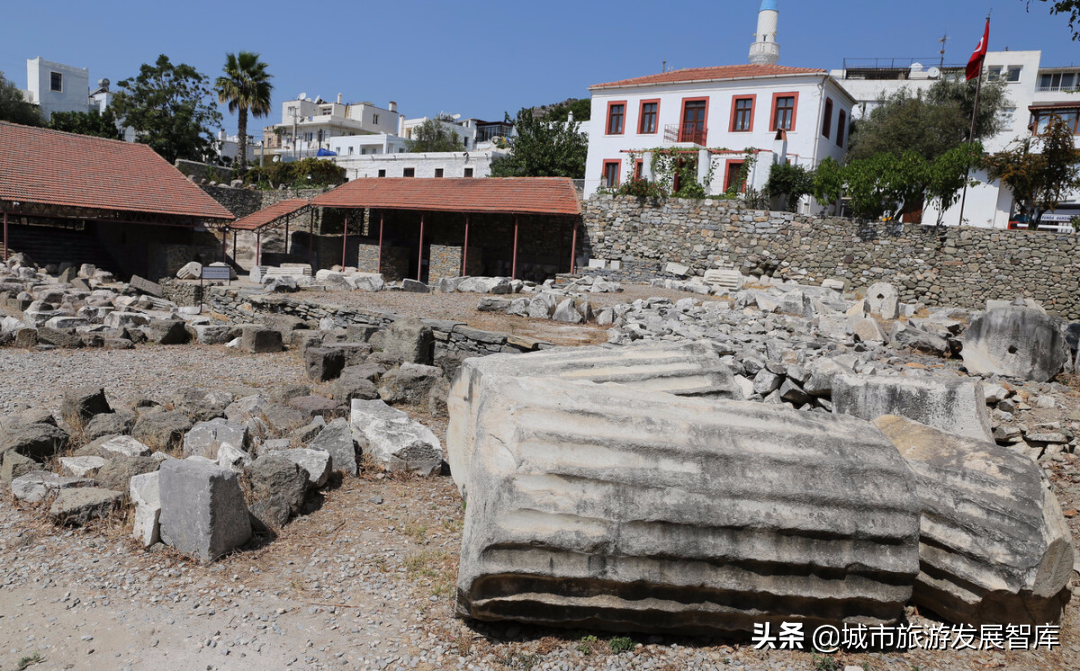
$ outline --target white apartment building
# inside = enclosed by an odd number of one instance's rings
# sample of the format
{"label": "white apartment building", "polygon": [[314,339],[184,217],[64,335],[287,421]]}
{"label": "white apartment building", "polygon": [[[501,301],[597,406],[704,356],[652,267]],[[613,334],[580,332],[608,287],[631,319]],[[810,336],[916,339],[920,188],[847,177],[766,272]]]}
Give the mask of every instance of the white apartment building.
{"label": "white apartment building", "polygon": [[[737,184],[748,149],[758,156],[748,177],[748,185],[759,190],[766,184],[772,163],[786,160],[812,169],[828,156],[840,161],[845,154],[854,99],[826,70],[778,66],[779,46],[775,39],[778,17],[775,0],[764,0],[759,17],[758,38],[751,47],[751,64],[684,69],[593,86],[585,192],[586,198],[602,187],[615,187],[630,176],[651,177],[652,149],[681,148],[698,155],[698,181],[712,173],[710,184],[703,184],[708,194],[721,194]],[[813,205],[808,198],[800,207],[805,211]]]}
{"label": "white apartment building", "polygon": [[[1080,67],[1060,68],[1041,68],[1041,50],[987,52],[984,64],[984,81],[1004,80],[1011,105],[1001,114],[1005,126],[998,135],[983,141],[985,152],[992,153],[1002,151],[1022,137],[1029,136],[1038,128],[1043,128],[1053,114],[1071,122],[1075,130],[1080,108]],[[946,66],[891,59],[861,59],[845,62],[845,67],[831,73],[858,102],[854,112],[856,120],[869,114],[882,96],[889,96],[905,88],[914,91],[924,91],[944,77],[964,78],[964,66]],[[963,207],[964,225],[991,228],[1007,228],[1015,213],[1014,199],[1010,190],[999,183],[990,181],[984,170],[971,174],[980,184],[969,189]],[[1080,193],[1075,193],[1056,212],[1043,215],[1043,226],[1047,228],[1057,225],[1062,230],[1071,230],[1067,223],[1080,212]],[[942,224],[959,225],[961,206],[959,202],[941,215]],[[935,224],[940,215],[934,207],[926,207],[922,220],[923,224]]]}
{"label": "white apartment building", "polygon": [[379,107],[370,102],[344,104],[339,93],[336,102],[327,102],[318,97],[312,99],[301,93],[297,99],[284,102],[282,106],[281,122],[264,128],[264,141],[267,154],[301,158],[317,155],[319,149],[330,150],[334,138],[381,134],[393,135],[399,132],[403,116],[397,112],[397,104],[391,100],[386,108]]}
{"label": "white apartment building", "polygon": [[98,80],[98,89],[91,91],[89,87],[89,70],[50,61],[39,57],[27,60],[27,87],[23,92],[26,100],[39,107],[45,120],[49,120],[54,112],[87,112],[94,110],[101,112],[111,103],[112,94],[109,90],[110,81],[106,79]]}
{"label": "white apartment building", "polygon": [[434,117],[423,117],[412,119],[407,119],[402,122],[401,136],[407,140],[411,140],[414,130],[418,127],[429,121],[435,122],[451,133],[455,134],[462,143],[463,148],[467,151],[476,148],[476,127],[473,119],[459,120],[460,115],[454,115],[459,118],[440,116]]}
{"label": "white apartment building", "polygon": [[405,151],[394,153],[371,153],[364,155],[356,154],[333,157],[334,162],[345,168],[347,179],[391,177],[444,178],[480,178],[491,177],[491,162],[508,152],[498,150],[485,150],[487,151],[414,153]]}

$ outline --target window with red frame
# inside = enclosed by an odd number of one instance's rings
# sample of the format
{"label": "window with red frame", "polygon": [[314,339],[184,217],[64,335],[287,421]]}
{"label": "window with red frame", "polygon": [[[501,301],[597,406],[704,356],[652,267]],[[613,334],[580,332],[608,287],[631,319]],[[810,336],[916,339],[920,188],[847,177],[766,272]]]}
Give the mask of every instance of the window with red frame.
{"label": "window with red frame", "polygon": [[795,96],[784,96],[776,99],[776,104],[773,122],[774,129],[792,130],[795,110]]}
{"label": "window with red frame", "polygon": [[607,128],[607,134],[611,135],[623,133],[625,116],[625,105],[621,103],[619,104],[613,104],[609,106]]}
{"label": "window with red frame", "polygon": [[833,112],[833,103],[831,99],[827,98],[824,107],[824,116],[822,128],[822,134],[825,138],[829,138],[831,133],[832,118]]}
{"label": "window with red frame", "polygon": [[640,116],[639,131],[640,134],[651,134],[657,132],[658,102],[646,102],[642,103]]}
{"label": "window with red frame", "polygon": [[633,176],[634,180],[641,180],[643,172],[643,159],[637,159],[635,162]]}
{"label": "window with red frame", "polygon": [[620,161],[614,160],[604,161],[602,175],[602,183],[605,188],[615,188],[619,186],[619,181]]}
{"label": "window with red frame", "polygon": [[738,98],[735,100],[734,113],[734,121],[732,130],[736,132],[747,132],[752,130],[753,102],[755,101],[751,98]]}
{"label": "window with red frame", "polygon": [[836,145],[842,148],[844,145],[844,137],[846,130],[846,114],[842,109],[839,113],[837,126]]}
{"label": "window with red frame", "polygon": [[727,173],[725,177],[725,192],[735,191],[740,192],[745,189],[745,184],[739,181],[744,163],[741,161],[732,161],[727,164]]}

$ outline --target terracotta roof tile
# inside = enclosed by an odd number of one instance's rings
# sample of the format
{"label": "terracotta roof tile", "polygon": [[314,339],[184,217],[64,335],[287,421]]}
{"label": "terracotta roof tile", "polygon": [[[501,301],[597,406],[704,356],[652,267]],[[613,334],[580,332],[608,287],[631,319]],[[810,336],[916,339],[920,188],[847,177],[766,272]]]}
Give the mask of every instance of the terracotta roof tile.
{"label": "terracotta roof tile", "polygon": [[401,209],[424,211],[470,212],[569,215],[579,215],[581,211],[579,199],[571,179],[558,177],[534,178],[364,178],[354,180],[314,199],[313,204],[318,206],[352,208]]}
{"label": "terracotta roof tile", "polygon": [[274,223],[285,217],[311,205],[310,201],[306,199],[288,199],[273,204],[248,216],[242,218],[231,224],[230,228],[238,230],[256,230]]}
{"label": "terracotta roof tile", "polygon": [[655,84],[684,83],[758,77],[768,77],[780,75],[825,74],[826,70],[789,67],[776,65],[760,65],[747,64],[737,65],[681,69],[658,74],[593,85],[589,89],[614,88]]}
{"label": "terracotta roof tile", "polygon": [[213,220],[233,220],[233,215],[146,145],[106,139],[0,122],[0,201],[5,201],[140,213],[164,214]]}

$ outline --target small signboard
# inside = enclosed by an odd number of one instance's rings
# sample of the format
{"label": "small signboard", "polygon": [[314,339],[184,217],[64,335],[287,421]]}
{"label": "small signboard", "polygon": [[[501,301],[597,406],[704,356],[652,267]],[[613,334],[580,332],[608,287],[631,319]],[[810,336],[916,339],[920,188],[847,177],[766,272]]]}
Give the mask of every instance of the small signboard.
{"label": "small signboard", "polygon": [[204,280],[221,281],[219,280],[231,281],[232,269],[227,266],[203,266],[200,279]]}

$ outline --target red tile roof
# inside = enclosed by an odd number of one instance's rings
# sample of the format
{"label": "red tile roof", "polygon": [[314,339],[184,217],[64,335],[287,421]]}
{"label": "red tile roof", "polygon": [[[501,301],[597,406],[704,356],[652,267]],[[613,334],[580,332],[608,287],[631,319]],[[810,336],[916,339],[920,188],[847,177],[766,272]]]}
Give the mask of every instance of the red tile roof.
{"label": "red tile roof", "polygon": [[293,214],[312,204],[308,199],[288,199],[273,204],[248,216],[242,218],[230,225],[230,228],[238,230],[256,230],[275,223],[286,216]]}
{"label": "red tile roof", "polygon": [[131,213],[164,214],[208,220],[233,220],[233,215],[146,145],[106,139],[0,122],[0,201],[17,201],[21,203],[60,206]]}
{"label": "red tile roof", "polygon": [[363,178],[354,180],[316,198],[311,202],[318,206],[352,208],[400,209],[426,211],[509,213],[551,215],[579,215],[581,211],[579,199],[572,180],[560,177],[520,178]]}
{"label": "red tile roof", "polygon": [[596,89],[678,83],[685,83],[763,77],[772,77],[784,75],[826,74],[826,70],[789,67],[776,65],[738,65],[682,69],[612,82],[593,85],[589,90]]}

